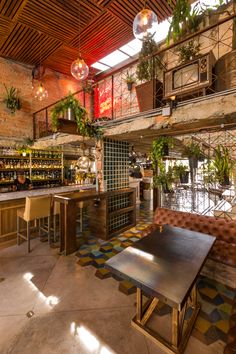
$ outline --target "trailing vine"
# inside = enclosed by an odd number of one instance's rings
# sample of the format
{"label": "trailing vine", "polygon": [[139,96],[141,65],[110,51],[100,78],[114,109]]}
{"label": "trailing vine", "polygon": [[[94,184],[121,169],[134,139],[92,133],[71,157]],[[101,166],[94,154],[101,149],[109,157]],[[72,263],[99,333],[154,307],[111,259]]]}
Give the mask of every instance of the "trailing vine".
{"label": "trailing vine", "polygon": [[74,114],[78,132],[83,136],[91,137],[97,140],[101,140],[103,133],[103,128],[94,126],[89,119],[87,111],[85,107],[81,106],[80,102],[71,94],[70,94],[59,102],[52,108],[51,112],[51,116],[53,128],[56,132],[59,127],[60,123],[59,118],[63,117],[65,112],[70,108]]}

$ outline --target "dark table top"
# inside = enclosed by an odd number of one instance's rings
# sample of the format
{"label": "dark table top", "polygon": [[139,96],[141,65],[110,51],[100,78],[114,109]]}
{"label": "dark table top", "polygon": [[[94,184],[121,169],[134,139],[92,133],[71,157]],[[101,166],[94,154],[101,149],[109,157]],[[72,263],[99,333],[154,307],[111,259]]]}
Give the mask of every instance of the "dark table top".
{"label": "dark table top", "polygon": [[205,260],[215,241],[215,237],[209,235],[180,228],[165,225],[162,232],[156,230],[136,243],[131,247],[127,248],[106,262],[106,267],[119,276],[130,281],[143,290],[148,295],[157,297],[162,301],[177,309],[181,309],[203,265]]}

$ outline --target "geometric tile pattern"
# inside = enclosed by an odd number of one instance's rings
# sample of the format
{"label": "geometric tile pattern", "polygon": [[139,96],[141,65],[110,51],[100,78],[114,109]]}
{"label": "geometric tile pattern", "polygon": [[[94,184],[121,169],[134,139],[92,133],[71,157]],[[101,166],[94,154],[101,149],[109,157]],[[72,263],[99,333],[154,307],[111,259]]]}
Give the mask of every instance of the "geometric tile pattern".
{"label": "geometric tile pattern", "polygon": [[[209,345],[216,341],[220,340],[226,343],[227,339],[227,333],[229,329],[229,320],[231,313],[233,301],[236,296],[236,291],[211,279],[202,276],[197,280],[198,300],[201,304],[201,308],[193,329],[192,334],[201,341],[207,345]],[[116,236],[107,241],[100,240],[94,237],[87,230],[86,238],[87,242],[82,244],[76,255],[79,259],[78,264],[82,266],[91,265],[96,268],[95,276],[101,279],[112,277],[119,282],[119,290],[128,295],[136,292],[136,288],[133,284],[118,277],[110,273],[104,266],[105,262],[116,254],[120,252],[127,247],[138,241],[141,237],[141,233],[147,226],[151,224],[153,216],[153,212],[143,203],[141,203],[137,225],[123,233]],[[155,310],[161,317],[171,313],[171,308],[167,305],[159,302]],[[189,316],[187,312],[186,317]]]}

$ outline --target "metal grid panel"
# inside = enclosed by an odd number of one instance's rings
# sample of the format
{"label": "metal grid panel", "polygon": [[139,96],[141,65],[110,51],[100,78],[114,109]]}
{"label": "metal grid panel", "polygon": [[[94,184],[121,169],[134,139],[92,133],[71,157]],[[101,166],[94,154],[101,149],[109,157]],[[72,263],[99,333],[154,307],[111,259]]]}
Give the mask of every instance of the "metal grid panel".
{"label": "metal grid panel", "polygon": [[104,182],[106,183],[106,187],[108,191],[115,190],[128,187],[129,183],[128,167],[129,165],[129,144],[126,142],[110,140],[111,139],[104,139],[104,159],[103,163],[104,169]]}

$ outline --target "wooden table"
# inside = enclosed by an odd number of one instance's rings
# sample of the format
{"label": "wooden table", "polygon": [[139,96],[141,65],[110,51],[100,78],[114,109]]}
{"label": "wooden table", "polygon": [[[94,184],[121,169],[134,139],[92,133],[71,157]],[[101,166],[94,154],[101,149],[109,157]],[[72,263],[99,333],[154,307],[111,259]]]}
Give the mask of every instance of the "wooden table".
{"label": "wooden table", "polygon": [[[196,281],[198,275],[215,241],[215,237],[200,233],[180,228],[165,225],[163,229],[155,231],[134,244],[134,246],[127,248],[106,262],[106,267],[113,273],[131,282],[137,286],[137,300],[136,315],[132,321],[132,325],[144,334],[150,337],[163,349],[169,353],[182,353],[185,347],[200,308],[197,298]],[[168,341],[159,335],[156,331],[152,330],[146,326],[147,322],[154,310],[159,300],[171,306],[172,308],[172,340]],[[186,310],[190,307],[193,309],[191,317],[187,320],[185,318]],[[150,298],[146,304],[143,304],[143,293]]]}
{"label": "wooden table", "polygon": [[[70,193],[62,195],[54,195],[53,200],[60,203],[60,252],[66,255],[73,253],[77,250],[76,230],[77,208],[77,203],[82,202],[91,202],[89,208],[89,226],[90,230],[94,236],[106,240],[114,235],[132,227],[136,225],[136,219],[135,188],[125,188],[118,190],[103,192],[90,191]],[[117,227],[112,228],[111,219],[117,217],[129,213],[129,219],[127,223],[125,218],[124,220],[124,224],[120,223]],[[119,204],[119,200],[126,195],[129,201],[127,206],[122,206],[122,203]],[[112,205],[111,198],[118,198],[118,202],[114,210],[111,210]]]}

